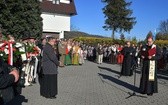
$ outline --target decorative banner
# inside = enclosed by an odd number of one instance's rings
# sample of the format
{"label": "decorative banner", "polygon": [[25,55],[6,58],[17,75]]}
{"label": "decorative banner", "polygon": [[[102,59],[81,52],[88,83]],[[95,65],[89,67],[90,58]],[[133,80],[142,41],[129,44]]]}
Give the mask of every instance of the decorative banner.
{"label": "decorative banner", "polygon": [[0,45],[0,49],[4,49],[5,54],[8,54],[8,59],[7,60],[9,65],[13,65],[13,41],[5,41]]}
{"label": "decorative banner", "polygon": [[149,68],[149,81],[154,81],[155,77],[155,61],[150,61]]}
{"label": "decorative banner", "polygon": [[9,65],[13,65],[13,45],[12,47],[13,43],[14,42],[8,42],[8,52],[9,50],[8,59],[8,63]]}
{"label": "decorative banner", "polygon": [[[156,64],[155,66],[155,60],[149,60],[149,81],[154,81],[155,77],[155,68]],[[148,52],[149,54],[147,55],[152,56],[154,57],[156,53],[156,45],[153,44],[152,47]]]}
{"label": "decorative banner", "polygon": [[25,47],[22,43],[16,43],[15,47],[16,45],[17,49],[18,47],[20,52],[24,52],[23,54],[21,54],[22,61],[26,61],[27,59],[26,53],[25,53],[26,52]]}

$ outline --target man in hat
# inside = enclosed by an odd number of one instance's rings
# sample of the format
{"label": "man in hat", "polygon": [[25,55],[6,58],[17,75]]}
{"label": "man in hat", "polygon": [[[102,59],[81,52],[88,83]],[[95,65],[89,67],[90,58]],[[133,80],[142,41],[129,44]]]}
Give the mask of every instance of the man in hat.
{"label": "man in hat", "polygon": [[38,57],[41,52],[40,48],[36,45],[36,42],[35,37],[29,37],[28,40],[28,45],[30,48],[31,46],[33,51],[31,52],[29,52],[28,56],[29,54],[30,66],[30,80],[29,81],[33,83],[36,83],[37,69],[38,64],[38,60],[37,55]]}
{"label": "man in hat", "polygon": [[140,82],[140,91],[142,94],[153,95],[153,93],[157,93],[158,92],[157,77],[157,60],[159,60],[161,55],[161,53],[159,47],[154,44],[153,37],[149,36],[147,39],[147,44],[142,47],[141,52],[141,57],[143,61],[141,62],[143,63],[142,70],[142,74]]}

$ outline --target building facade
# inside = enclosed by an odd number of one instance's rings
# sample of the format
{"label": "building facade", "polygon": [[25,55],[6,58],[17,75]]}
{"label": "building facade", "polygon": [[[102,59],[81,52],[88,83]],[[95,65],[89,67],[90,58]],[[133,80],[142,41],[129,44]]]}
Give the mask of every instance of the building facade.
{"label": "building facade", "polygon": [[75,3],[74,5],[74,0],[40,0],[41,2],[40,6],[41,6],[42,13],[41,17],[43,18],[43,36],[49,35],[53,35],[57,37],[58,38],[64,38],[64,32],[66,31],[70,31],[71,22],[70,19],[71,21],[71,16],[73,16],[77,14],[76,12]]}

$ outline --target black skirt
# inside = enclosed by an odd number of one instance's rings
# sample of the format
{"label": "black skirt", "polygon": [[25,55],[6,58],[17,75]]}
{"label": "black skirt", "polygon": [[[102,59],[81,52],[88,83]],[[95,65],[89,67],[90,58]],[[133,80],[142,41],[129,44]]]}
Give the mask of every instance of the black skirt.
{"label": "black skirt", "polygon": [[57,74],[47,75],[46,74],[42,76],[41,79],[40,88],[40,92],[41,96],[43,96],[47,98],[53,97],[57,95],[58,94],[57,81]]}

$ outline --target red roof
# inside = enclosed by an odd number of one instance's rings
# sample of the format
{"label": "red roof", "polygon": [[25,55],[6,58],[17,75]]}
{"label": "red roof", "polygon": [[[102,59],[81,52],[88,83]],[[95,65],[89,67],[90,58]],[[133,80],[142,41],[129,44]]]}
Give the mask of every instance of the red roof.
{"label": "red roof", "polygon": [[57,4],[53,4],[52,1],[43,0],[40,5],[42,10],[42,12],[54,13],[61,14],[72,15],[76,15],[77,14],[74,2],[74,0],[70,0],[70,4],[62,3]]}

